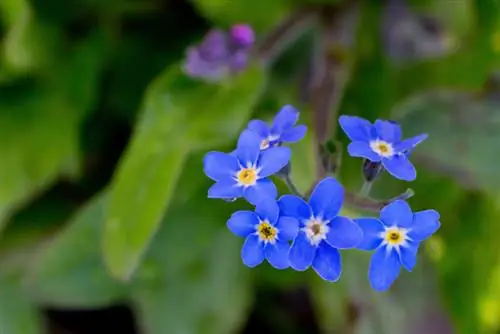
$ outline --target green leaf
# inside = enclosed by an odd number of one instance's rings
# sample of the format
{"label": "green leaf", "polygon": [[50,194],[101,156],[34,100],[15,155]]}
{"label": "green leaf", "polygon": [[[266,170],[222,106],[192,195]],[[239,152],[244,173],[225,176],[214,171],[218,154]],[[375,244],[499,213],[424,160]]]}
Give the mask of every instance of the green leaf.
{"label": "green leaf", "polygon": [[221,85],[211,85],[190,79],[182,74],[181,67],[177,64],[166,70],[152,85],[148,91],[134,136],[121,161],[111,185],[110,204],[106,217],[104,236],[104,255],[105,261],[112,275],[123,280],[128,280],[139,264],[141,256],[158,227],[162,216],[167,208],[186,158],[190,150],[216,146],[233,140],[250,115],[254,102],[259,96],[265,79],[264,72],[258,68],[251,68],[240,76]]}
{"label": "green leaf", "polygon": [[179,186],[179,195],[164,218],[160,230],[155,236],[150,249],[133,282],[134,289],[132,294],[139,317],[139,322],[146,333],[207,333],[220,334],[237,332],[245,318],[249,301],[249,285],[250,269],[246,268],[241,261],[240,255],[243,239],[234,236],[225,228],[225,223],[235,209],[235,204],[206,198],[206,190],[212,181],[205,178],[197,179],[198,172],[202,167],[201,156],[194,156],[188,164]]}
{"label": "green leaf", "polygon": [[59,175],[73,176],[78,173],[79,143],[80,136],[79,127],[86,113],[93,105],[98,89],[96,84],[102,63],[102,54],[106,45],[100,35],[93,35],[76,46],[74,50],[47,79],[40,82],[27,81],[6,87],[0,87],[0,141],[6,143],[0,147],[0,182],[2,186],[0,190],[0,230],[9,214],[27,199],[31,198],[36,192],[50,185]]}
{"label": "green leaf", "polygon": [[45,333],[41,314],[38,312],[37,307],[28,297],[20,285],[21,278],[17,275],[1,275],[0,280],[0,333],[11,334],[40,334]]}
{"label": "green leaf", "polygon": [[73,219],[51,242],[46,244],[36,258],[33,266],[26,277],[31,298],[42,304],[65,308],[93,308],[109,306],[116,302],[123,297],[126,291],[125,287],[110,278],[100,256],[100,237],[104,212],[108,193],[104,192],[97,196],[77,213]]}
{"label": "green leaf", "polygon": [[500,116],[497,112],[500,103],[494,99],[482,98],[470,94],[452,91],[436,91],[421,94],[402,103],[393,110],[394,117],[400,121],[408,136],[424,132],[429,134],[429,138],[414,152],[415,160],[431,170],[453,177],[456,181],[465,186],[488,190],[496,194],[500,183],[500,176],[496,157],[500,155],[500,146],[493,144],[500,140]]}
{"label": "green leaf", "polygon": [[238,22],[244,22],[250,24],[258,32],[262,32],[274,24],[288,12],[289,12],[293,5],[287,0],[276,0],[272,1],[262,0],[256,0],[252,2],[244,0],[235,0],[231,1],[221,0],[190,0],[200,13],[211,21],[218,25],[226,27]]}

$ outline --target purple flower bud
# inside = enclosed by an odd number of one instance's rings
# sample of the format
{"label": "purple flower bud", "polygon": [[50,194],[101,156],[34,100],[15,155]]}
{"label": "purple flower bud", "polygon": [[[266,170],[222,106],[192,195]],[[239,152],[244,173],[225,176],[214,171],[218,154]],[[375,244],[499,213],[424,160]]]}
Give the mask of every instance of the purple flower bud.
{"label": "purple flower bud", "polygon": [[250,25],[244,24],[235,24],[230,30],[230,35],[232,38],[235,44],[245,48],[249,47],[253,45],[255,41],[255,35],[253,30]]}
{"label": "purple flower bud", "polygon": [[250,50],[255,38],[252,28],[244,24],[239,24],[232,27],[229,33],[215,29],[206,34],[200,45],[192,46],[187,49],[187,57],[184,66],[185,73],[194,78],[198,78],[210,81],[219,81],[224,79],[229,75],[234,75],[244,70],[248,65],[250,58]]}

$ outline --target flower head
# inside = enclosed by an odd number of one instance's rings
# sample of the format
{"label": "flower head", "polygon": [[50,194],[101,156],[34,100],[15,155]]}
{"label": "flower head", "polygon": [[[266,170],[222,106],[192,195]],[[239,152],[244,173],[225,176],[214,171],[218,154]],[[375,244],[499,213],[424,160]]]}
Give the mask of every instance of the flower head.
{"label": "flower head", "polygon": [[236,235],[246,239],[243,246],[241,254],[244,264],[250,267],[254,267],[260,264],[266,259],[274,267],[278,269],[284,269],[289,267],[288,258],[288,254],[290,246],[288,242],[294,238],[298,230],[298,222],[295,218],[289,217],[280,217],[280,211],[275,199],[268,198],[264,198],[256,205],[255,212],[249,211],[239,211],[234,213],[228,221],[227,225],[230,231]]}
{"label": "flower head", "polygon": [[198,46],[192,46],[187,49],[187,58],[184,67],[185,72],[192,77],[201,78],[210,81],[218,81],[223,79],[229,75],[238,73],[245,69],[248,64],[250,56],[250,51],[255,39],[253,31],[249,25],[238,24],[232,27],[229,33],[216,29],[209,32]]}
{"label": "flower head", "polygon": [[419,244],[437,231],[440,226],[439,213],[434,210],[426,210],[413,213],[406,201],[398,200],[386,206],[380,211],[380,219],[372,218],[360,218],[355,220],[363,231],[363,241],[356,247],[363,250],[374,250],[369,269],[369,280],[372,287],[378,291],[383,291],[389,288],[399,275],[401,264],[407,271],[412,271],[416,263]]}
{"label": "flower head", "polygon": [[305,135],[307,128],[306,126],[302,125],[295,126],[299,117],[299,111],[290,105],[284,105],[275,117],[271,126],[260,120],[253,120],[249,122],[248,127],[249,129],[254,131],[259,134],[261,141],[261,149],[264,150],[271,147],[277,146],[284,142],[292,143],[301,140]]}
{"label": "flower head", "polygon": [[399,179],[409,181],[415,180],[416,176],[416,172],[415,168],[408,158],[410,154],[417,145],[427,138],[428,134],[421,134],[408,139],[402,140],[402,131],[400,125],[394,121],[378,120],[373,124],[362,118],[351,116],[340,116],[339,121],[340,125],[352,142],[348,147],[348,153],[354,157],[361,157],[369,160],[373,162],[381,162],[383,166],[390,174]]}
{"label": "flower head", "polygon": [[278,203],[282,215],[298,219],[300,229],[290,249],[289,258],[291,267],[299,271],[307,270],[311,265],[319,276],[328,281],[337,281],[341,274],[341,259],[339,249],[355,248],[362,240],[362,231],[350,218],[338,216],[343,202],[344,188],[333,178],[326,178],[317,184],[311,195],[308,203],[299,197],[292,195],[281,196]]}
{"label": "flower head", "polygon": [[207,176],[216,182],[208,191],[208,197],[213,198],[230,199],[234,198],[245,197],[250,203],[254,204],[258,203],[261,198],[266,197],[276,198],[277,194],[277,190],[275,186],[269,178],[267,177],[277,172],[289,162],[291,154],[290,149],[285,147],[275,147],[264,152],[260,152],[260,139],[258,135],[250,130],[244,130],[239,138],[236,150],[230,154],[219,152],[210,152],[206,154],[203,160],[204,166],[204,171]]}

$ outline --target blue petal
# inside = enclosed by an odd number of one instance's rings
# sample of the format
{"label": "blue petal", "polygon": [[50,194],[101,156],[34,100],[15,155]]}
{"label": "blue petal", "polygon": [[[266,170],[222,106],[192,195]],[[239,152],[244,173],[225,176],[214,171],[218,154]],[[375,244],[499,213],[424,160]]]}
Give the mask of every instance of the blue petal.
{"label": "blue petal", "polygon": [[312,212],[310,206],[301,198],[295,195],[284,195],[278,200],[278,204],[280,209],[280,215],[285,216],[293,217],[299,219],[299,221],[303,220],[307,220],[311,218]]}
{"label": "blue petal", "polygon": [[362,141],[367,142],[372,139],[371,130],[373,126],[368,120],[359,117],[353,116],[348,116],[344,115],[339,117],[339,122],[340,126],[346,134],[351,141]]}
{"label": "blue petal", "polygon": [[256,232],[256,227],[259,223],[259,219],[255,213],[250,211],[238,211],[233,214],[227,222],[227,226],[230,231],[236,235],[242,237],[246,237],[250,234]]}
{"label": "blue petal", "polygon": [[326,236],[326,241],[332,246],[336,248],[345,249],[353,248],[359,245],[363,239],[362,231],[358,225],[353,222],[350,218],[345,217],[337,216],[328,224],[329,228],[329,232]]}
{"label": "blue petal", "polygon": [[417,145],[423,141],[428,137],[428,135],[424,133],[411,138],[406,139],[394,145],[395,150],[398,152],[404,152],[412,149]]}
{"label": "blue petal", "polygon": [[274,225],[277,221],[279,216],[279,208],[277,203],[275,199],[273,198],[265,197],[257,203],[255,211],[259,217],[263,220],[268,220],[268,222]]}
{"label": "blue petal", "polygon": [[292,217],[280,217],[278,220],[277,224],[275,225],[279,232],[278,236],[281,240],[285,240],[288,241],[292,240],[297,236],[299,229],[299,222],[296,218]]}
{"label": "blue petal", "polygon": [[246,200],[252,204],[256,205],[264,198],[268,198],[275,199],[277,196],[277,189],[273,182],[267,178],[263,178],[265,179],[260,179],[252,186],[245,188],[243,194]]}
{"label": "blue petal", "polygon": [[307,127],[304,125],[299,125],[295,127],[288,130],[285,130],[280,136],[280,140],[284,142],[292,143],[297,142],[304,138],[305,135],[307,131]]}
{"label": "blue petal", "polygon": [[244,129],[238,140],[236,154],[238,158],[240,163],[245,167],[252,166],[256,163],[260,152],[260,147],[261,139],[259,135],[253,131],[248,129]]}
{"label": "blue petal", "polygon": [[245,265],[252,268],[260,264],[264,261],[265,256],[264,251],[264,243],[260,241],[257,235],[253,234],[248,236],[243,245],[241,253],[242,260]]}
{"label": "blue petal", "polygon": [[384,246],[377,249],[371,259],[368,276],[372,288],[377,291],[385,291],[390,287],[399,275],[400,271],[400,264],[398,256],[395,251],[389,251],[387,247]]}
{"label": "blue petal", "polygon": [[399,256],[400,262],[407,271],[411,272],[416,264],[417,260],[417,256],[419,244],[418,242],[407,242],[407,246],[401,246],[399,249]]}
{"label": "blue petal", "polygon": [[356,247],[359,249],[366,250],[368,251],[373,250],[379,246],[383,240],[380,235],[385,229],[381,221],[375,218],[358,218],[354,220],[358,225],[361,229],[363,233],[363,239],[361,243]]}
{"label": "blue petal", "polygon": [[401,155],[395,155],[390,158],[383,158],[382,163],[385,169],[393,176],[398,179],[408,181],[412,181],[416,179],[416,170],[413,165],[405,155],[399,154]]}
{"label": "blue petal", "polygon": [[391,143],[395,143],[401,141],[402,133],[401,128],[399,124],[393,121],[377,120],[375,123],[375,127],[379,138],[387,142]]}
{"label": "blue petal", "polygon": [[291,155],[291,150],[287,147],[272,147],[262,152],[258,162],[259,177],[266,177],[276,173],[289,163]]}
{"label": "blue petal", "polygon": [[310,267],[314,259],[316,252],[316,247],[312,245],[307,239],[305,233],[301,231],[294,240],[290,249],[289,258],[290,266],[294,269],[298,271],[304,271]]}
{"label": "blue petal", "polygon": [[323,242],[319,245],[316,255],[312,264],[312,267],[321,278],[327,281],[334,282],[338,281],[341,275],[342,268],[341,263],[341,259],[340,252],[336,249],[330,246],[327,243]]}
{"label": "blue petal", "polygon": [[327,177],[318,183],[311,194],[309,202],[313,212],[314,216],[323,218],[326,220],[330,220],[336,216],[339,213],[343,203],[344,193],[343,187],[335,178]]}
{"label": "blue petal", "polygon": [[261,138],[261,139],[265,139],[269,136],[270,132],[269,131],[269,127],[264,121],[260,120],[251,120],[248,125],[248,129],[249,129],[257,133],[258,133]]}
{"label": "blue petal", "polygon": [[349,144],[347,149],[350,156],[355,157],[359,157],[367,159],[373,162],[378,162],[381,160],[379,155],[372,150],[368,142],[366,142],[356,141]]}
{"label": "blue petal", "polygon": [[208,152],[203,159],[204,171],[207,176],[213,180],[216,181],[229,178],[237,173],[240,168],[239,167],[238,161],[235,157],[225,153],[219,152]]}
{"label": "blue petal", "polygon": [[229,199],[241,197],[243,196],[243,187],[239,186],[233,179],[225,179],[218,181],[208,189],[208,198],[212,198]]}
{"label": "blue petal", "polygon": [[289,267],[288,255],[290,247],[288,242],[282,241],[277,241],[274,245],[270,243],[266,245],[265,250],[265,255],[268,261],[274,268],[279,269],[285,269]]}
{"label": "blue petal", "polygon": [[438,212],[434,210],[426,210],[414,213],[413,223],[411,227],[411,231],[409,233],[409,237],[413,240],[418,241],[422,241],[428,238],[437,231],[440,227],[440,221],[439,223],[440,216]]}
{"label": "blue petal", "polygon": [[407,228],[412,226],[413,220],[413,214],[411,209],[407,202],[403,200],[396,200],[382,208],[380,214],[380,218],[383,223],[387,226],[396,226],[403,227]]}
{"label": "blue petal", "polygon": [[271,134],[281,134],[285,130],[292,127],[297,122],[299,117],[299,113],[297,109],[290,105],[284,105],[275,117],[272,126],[271,130]]}

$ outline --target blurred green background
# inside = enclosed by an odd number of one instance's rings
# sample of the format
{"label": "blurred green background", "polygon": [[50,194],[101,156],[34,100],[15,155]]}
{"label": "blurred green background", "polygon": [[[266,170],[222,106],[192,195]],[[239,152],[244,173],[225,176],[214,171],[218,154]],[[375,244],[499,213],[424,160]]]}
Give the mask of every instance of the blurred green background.
{"label": "blurred green background", "polygon": [[[500,3],[496,0],[347,1],[329,0],[0,0],[0,334],[42,334],[139,333],[143,334],[304,333],[391,334],[500,333],[500,81],[496,71],[500,64]],[[309,190],[317,177],[318,163],[314,152],[325,134],[347,144],[347,139],[337,128],[337,115],[350,114],[370,119],[391,118],[401,122],[406,136],[426,132],[431,135],[411,156],[418,169],[418,180],[410,184],[384,176],[374,185],[375,198],[390,198],[410,187],[417,193],[409,202],[414,210],[434,208],[441,213],[441,230],[421,247],[416,271],[403,274],[388,293],[375,293],[369,289],[367,278],[369,254],[353,251],[343,252],[344,273],[339,283],[325,283],[312,272],[276,271],[266,264],[250,271],[240,261],[241,241],[224,227],[232,211],[250,206],[242,201],[230,203],[205,198],[211,182],[202,172],[202,156],[209,150],[231,151],[238,134],[253,117],[270,120],[283,104],[294,104],[301,112],[301,122],[310,125],[306,139],[293,146],[292,175],[301,191]],[[260,41],[267,41],[279,31],[291,32],[273,41],[272,62],[260,67],[257,57],[271,50],[259,47],[256,61],[239,76],[213,85],[185,77],[181,70],[186,48],[199,42],[212,27],[225,28],[240,22],[252,24]],[[391,55],[384,30],[388,11],[404,4],[405,10],[392,15],[414,28],[389,42],[413,51],[409,56]],[[339,176],[346,189],[355,192],[361,187],[361,161],[344,155]],[[310,83],[317,74],[332,73],[333,87],[325,92]],[[313,12],[319,20],[293,30],[288,19]],[[353,217],[368,214],[347,205],[345,213]],[[440,23],[438,28],[420,21],[422,15]],[[314,62],[317,55],[327,60],[325,69]],[[347,41],[331,32],[341,31],[347,26]],[[282,181],[275,180],[282,194],[287,191]]]}

